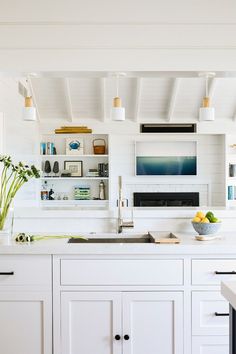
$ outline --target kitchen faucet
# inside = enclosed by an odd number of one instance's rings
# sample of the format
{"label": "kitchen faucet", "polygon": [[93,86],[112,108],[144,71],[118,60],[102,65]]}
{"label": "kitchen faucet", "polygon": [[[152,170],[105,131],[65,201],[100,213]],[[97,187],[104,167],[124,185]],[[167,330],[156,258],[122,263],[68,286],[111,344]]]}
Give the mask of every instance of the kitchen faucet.
{"label": "kitchen faucet", "polygon": [[[118,179],[119,192],[118,205],[118,233],[122,233],[123,232],[123,228],[134,228],[134,224],[133,220],[127,221],[123,221],[122,214],[122,207],[124,207],[124,201],[125,201],[122,196],[122,176],[119,176]],[[133,212],[132,214],[132,219],[133,217]]]}

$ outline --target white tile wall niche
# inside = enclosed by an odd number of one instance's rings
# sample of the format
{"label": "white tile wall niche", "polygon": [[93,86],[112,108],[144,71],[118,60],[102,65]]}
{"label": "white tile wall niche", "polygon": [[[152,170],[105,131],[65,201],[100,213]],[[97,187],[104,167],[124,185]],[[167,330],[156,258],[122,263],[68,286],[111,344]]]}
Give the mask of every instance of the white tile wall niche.
{"label": "white tile wall niche", "polygon": [[[160,191],[164,192],[179,191],[200,192],[200,206],[225,206],[225,194],[224,175],[225,171],[224,154],[224,135],[203,134],[199,135],[195,134],[146,134],[132,135],[129,134],[125,135],[110,135],[111,169],[111,186],[112,196],[111,205],[115,207],[118,193],[118,176],[123,175],[123,182],[124,196],[128,198],[131,206],[133,199],[132,192],[156,192]],[[135,142],[140,141],[138,142],[156,141],[161,142],[176,142],[188,142],[197,141],[197,176],[135,176]]]}

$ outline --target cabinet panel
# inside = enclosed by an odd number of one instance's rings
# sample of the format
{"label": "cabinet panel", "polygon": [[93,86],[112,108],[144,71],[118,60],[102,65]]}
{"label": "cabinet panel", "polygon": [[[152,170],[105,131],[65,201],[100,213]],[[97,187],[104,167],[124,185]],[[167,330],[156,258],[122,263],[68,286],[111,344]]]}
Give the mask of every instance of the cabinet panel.
{"label": "cabinet panel", "polygon": [[61,261],[61,284],[64,285],[183,285],[183,260],[65,260],[67,259]]}
{"label": "cabinet panel", "polygon": [[192,354],[229,354],[229,350],[228,337],[221,337],[213,336],[207,337],[193,337],[192,342]]}
{"label": "cabinet panel", "polygon": [[52,354],[52,319],[51,294],[45,293],[14,293],[4,292],[0,294],[0,352],[6,354],[25,354],[29,353],[36,354]]}
{"label": "cabinet panel", "polygon": [[123,345],[123,354],[142,354],[146,353],[151,354],[183,354],[183,300],[182,293],[158,292],[141,292],[137,293],[123,293],[123,334],[129,335],[129,340],[124,340]]}
{"label": "cabinet panel", "polygon": [[196,259],[192,261],[192,285],[220,285],[220,282],[229,278],[235,277],[236,281],[236,275],[228,274],[216,274],[216,272],[229,272],[236,271],[236,260],[222,259],[210,259],[206,260],[200,259]]}
{"label": "cabinet panel", "polygon": [[61,296],[61,340],[62,354],[122,354],[122,341],[114,339],[117,334],[121,336],[121,296],[119,293],[87,292],[62,292]]}
{"label": "cabinet panel", "polygon": [[229,317],[225,316],[216,316],[215,313],[222,314],[229,313],[229,307],[228,303],[218,291],[213,292],[192,292],[192,335],[228,335],[229,329]]}
{"label": "cabinet panel", "polygon": [[0,255],[0,272],[9,273],[15,273],[13,274],[0,274],[0,286],[11,286],[38,285],[46,285],[50,286],[51,282],[51,256],[37,255]]}

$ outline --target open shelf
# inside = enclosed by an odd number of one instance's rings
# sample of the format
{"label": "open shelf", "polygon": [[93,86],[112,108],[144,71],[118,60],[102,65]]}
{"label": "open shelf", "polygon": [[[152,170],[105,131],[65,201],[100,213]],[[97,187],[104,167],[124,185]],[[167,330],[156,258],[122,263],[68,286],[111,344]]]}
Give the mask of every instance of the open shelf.
{"label": "open shelf", "polygon": [[69,180],[67,181],[72,180],[107,180],[110,178],[108,177],[42,177],[39,179],[44,180],[48,180],[52,181],[57,180]]}
{"label": "open shelf", "polygon": [[107,157],[110,155],[106,154],[85,154],[81,155],[40,155],[41,158],[71,158],[96,158]]}

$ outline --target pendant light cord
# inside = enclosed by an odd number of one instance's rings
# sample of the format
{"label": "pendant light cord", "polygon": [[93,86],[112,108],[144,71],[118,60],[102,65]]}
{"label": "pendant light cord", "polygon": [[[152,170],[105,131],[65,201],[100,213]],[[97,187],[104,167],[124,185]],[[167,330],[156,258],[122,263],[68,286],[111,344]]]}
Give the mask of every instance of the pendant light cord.
{"label": "pendant light cord", "polygon": [[209,91],[208,87],[209,81],[209,77],[207,74],[206,79],[206,97],[210,96],[209,95]]}

